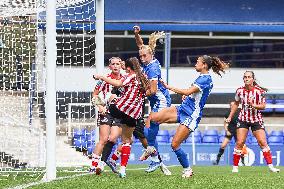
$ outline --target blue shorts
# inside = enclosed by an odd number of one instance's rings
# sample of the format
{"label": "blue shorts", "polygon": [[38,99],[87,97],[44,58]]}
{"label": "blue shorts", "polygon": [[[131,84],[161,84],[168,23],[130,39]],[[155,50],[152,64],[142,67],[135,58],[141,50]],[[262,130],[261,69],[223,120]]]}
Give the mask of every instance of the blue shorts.
{"label": "blue shorts", "polygon": [[180,106],[176,106],[177,112],[177,122],[178,122],[183,125],[184,125],[192,131],[194,131],[198,126],[199,121],[196,119],[194,119],[190,116],[192,115],[187,114],[186,112],[182,110]]}

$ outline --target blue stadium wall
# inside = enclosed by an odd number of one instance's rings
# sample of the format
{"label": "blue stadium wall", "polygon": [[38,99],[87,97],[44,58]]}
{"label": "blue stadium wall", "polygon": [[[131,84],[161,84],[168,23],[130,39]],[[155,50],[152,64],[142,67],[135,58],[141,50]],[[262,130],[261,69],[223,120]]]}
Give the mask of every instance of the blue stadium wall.
{"label": "blue stadium wall", "polygon": [[[279,0],[268,1],[266,0],[204,0],[154,0],[143,0],[139,1],[135,0],[113,0],[111,1],[105,0],[105,30],[132,30],[133,24],[138,24],[142,26],[144,30],[184,31],[203,32],[209,31],[230,32],[284,32],[284,22],[283,1]],[[57,24],[58,29],[71,28],[75,30],[80,29],[91,30],[95,29],[95,5],[94,0],[89,0],[83,5],[77,5],[72,7],[64,8],[57,10],[58,15],[57,20],[79,20],[90,23],[83,25],[79,23],[72,24],[62,23]],[[44,21],[44,12],[41,15]]]}

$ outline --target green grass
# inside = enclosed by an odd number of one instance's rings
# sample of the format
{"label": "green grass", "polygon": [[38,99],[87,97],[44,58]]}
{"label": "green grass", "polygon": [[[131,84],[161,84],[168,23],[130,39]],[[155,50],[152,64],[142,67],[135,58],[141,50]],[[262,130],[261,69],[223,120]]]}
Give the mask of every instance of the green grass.
{"label": "green grass", "polygon": [[[153,173],[147,174],[142,170],[131,170],[127,171],[127,178],[122,179],[111,172],[105,172],[99,176],[92,174],[70,178],[63,179],[30,187],[31,188],[48,188],[52,189],[57,188],[78,188],[82,189],[87,188],[114,188],[118,189],[137,188],[157,189],[176,188],[200,188],[204,189],[235,188],[284,188],[284,182],[283,180],[284,172],[278,173],[270,173],[267,167],[240,167],[239,173],[235,174],[231,173],[231,166],[199,166],[193,167],[194,175],[191,179],[183,179],[181,176],[182,167],[169,167],[173,174],[172,176],[165,176],[158,170]],[[0,182],[0,186],[9,187],[33,181],[39,180],[39,178],[24,179],[23,175],[19,175],[17,179],[11,180],[4,185]],[[57,177],[61,177],[70,175],[81,174],[79,173],[67,173],[59,170]],[[134,168],[136,167],[130,166],[128,168]]]}

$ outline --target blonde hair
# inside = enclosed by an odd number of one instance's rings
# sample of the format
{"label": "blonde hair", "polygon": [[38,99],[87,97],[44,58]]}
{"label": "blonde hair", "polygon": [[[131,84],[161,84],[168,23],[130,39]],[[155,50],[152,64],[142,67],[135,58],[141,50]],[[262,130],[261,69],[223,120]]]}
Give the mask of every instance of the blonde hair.
{"label": "blonde hair", "polygon": [[149,53],[153,55],[155,54],[156,42],[159,39],[164,37],[165,35],[166,34],[162,31],[160,32],[156,32],[152,33],[149,37],[149,40],[148,45],[142,45],[140,49],[140,50],[144,49],[148,51]]}

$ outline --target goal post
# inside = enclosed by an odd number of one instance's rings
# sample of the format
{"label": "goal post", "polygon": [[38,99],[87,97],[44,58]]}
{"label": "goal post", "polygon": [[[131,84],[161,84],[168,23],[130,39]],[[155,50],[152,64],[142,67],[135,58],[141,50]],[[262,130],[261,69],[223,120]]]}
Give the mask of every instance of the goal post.
{"label": "goal post", "polygon": [[[88,78],[92,78],[90,69],[94,75],[95,70],[99,73],[104,72],[104,10],[99,11],[98,18],[100,23],[96,25],[95,5],[99,9],[104,9],[104,0],[68,0],[64,1],[56,0],[26,0],[20,1],[6,0],[0,2],[0,100],[1,104],[0,113],[0,138],[0,149],[1,155],[0,172],[8,169],[12,171],[19,167],[21,171],[41,169],[45,174],[45,181],[56,179],[56,167],[74,167],[90,165],[87,157],[81,152],[76,151],[70,137],[73,138],[75,126],[67,132],[67,122],[70,114],[81,121],[80,117],[86,117],[89,121],[93,121],[93,117],[97,114],[92,106],[86,107],[77,112],[68,112],[68,103],[90,103],[93,84],[83,90],[71,81],[68,85],[59,85],[64,77],[57,77],[59,72],[63,75],[69,72],[88,69],[89,74]],[[95,42],[96,33],[101,34]],[[95,51],[96,47],[100,47],[99,52]],[[96,32],[96,27],[101,29]],[[87,140],[87,136],[81,136]],[[85,82],[94,81],[90,79]]]}

